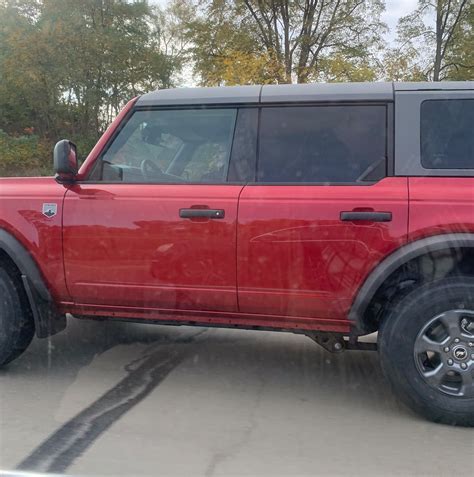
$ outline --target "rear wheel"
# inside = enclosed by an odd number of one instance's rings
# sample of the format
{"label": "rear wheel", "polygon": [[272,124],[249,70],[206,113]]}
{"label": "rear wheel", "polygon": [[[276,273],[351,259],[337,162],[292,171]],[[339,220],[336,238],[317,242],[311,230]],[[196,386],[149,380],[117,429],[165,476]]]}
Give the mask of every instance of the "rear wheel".
{"label": "rear wheel", "polygon": [[29,307],[26,301],[26,297],[23,289],[19,281],[15,280],[6,270],[0,268],[0,366],[4,365],[15,359],[23,353],[29,345],[34,335],[34,325]]}
{"label": "rear wheel", "polygon": [[413,409],[431,420],[455,425],[474,426],[474,280],[466,277],[457,277],[439,281],[421,286],[402,299],[386,316],[382,323],[379,333],[379,351],[383,370],[398,396]]}

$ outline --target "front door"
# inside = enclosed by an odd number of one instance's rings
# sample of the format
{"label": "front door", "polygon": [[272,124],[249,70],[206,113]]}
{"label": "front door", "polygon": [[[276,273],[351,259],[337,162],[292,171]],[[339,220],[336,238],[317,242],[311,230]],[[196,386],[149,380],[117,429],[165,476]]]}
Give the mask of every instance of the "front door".
{"label": "front door", "polygon": [[283,106],[263,107],[261,114],[257,182],[247,185],[242,192],[239,204],[238,253],[238,284],[240,308],[242,312],[304,318],[327,320],[344,320],[357,291],[376,264],[406,241],[408,222],[408,200],[407,179],[402,177],[388,177],[389,138],[389,105],[379,104],[363,105],[341,105]]}
{"label": "front door", "polygon": [[237,311],[236,280],[236,225],[238,196],[243,186],[227,184],[229,160],[237,113],[235,109],[222,108],[205,110],[136,110],[97,162],[89,180],[72,186],[66,194],[64,206],[64,255],[67,284],[70,293],[76,303],[148,308]]}

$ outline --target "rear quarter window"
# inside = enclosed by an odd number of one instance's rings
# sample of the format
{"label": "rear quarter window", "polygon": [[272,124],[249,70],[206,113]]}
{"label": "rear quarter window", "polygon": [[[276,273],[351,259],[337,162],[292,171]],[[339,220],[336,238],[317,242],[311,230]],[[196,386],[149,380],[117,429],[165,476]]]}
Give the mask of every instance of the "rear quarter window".
{"label": "rear quarter window", "polygon": [[427,169],[474,169],[474,99],[456,99],[444,100],[425,100],[421,105],[421,162],[423,167]]}

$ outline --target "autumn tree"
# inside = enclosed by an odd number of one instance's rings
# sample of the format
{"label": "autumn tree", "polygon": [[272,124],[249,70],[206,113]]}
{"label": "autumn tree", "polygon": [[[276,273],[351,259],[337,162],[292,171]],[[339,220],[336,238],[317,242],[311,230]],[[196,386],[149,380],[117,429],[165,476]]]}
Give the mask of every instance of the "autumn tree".
{"label": "autumn tree", "polygon": [[156,31],[154,14],[145,0],[130,2],[123,0],[0,0],[0,128],[12,134],[21,134],[23,130],[33,128],[36,133],[52,141],[65,134],[89,147],[127,100],[145,91],[172,85],[177,63],[174,58],[163,51],[160,34]]}
{"label": "autumn tree", "polygon": [[[468,54],[473,47],[466,42],[470,34],[472,39],[472,2],[468,0],[419,0],[417,8],[410,14],[401,18],[398,23],[398,47],[392,52],[392,56],[404,59],[409,64],[409,68],[418,72],[426,79],[438,81],[448,78],[453,70],[463,69],[463,54]],[[471,18],[471,26],[469,26],[469,18]]]}
{"label": "autumn tree", "polygon": [[[303,83],[312,80],[370,79],[374,79],[373,68],[374,53],[381,44],[381,36],[386,27],[379,19],[385,3],[381,0],[234,0],[229,1],[217,0],[174,0],[174,4],[184,6],[182,20],[185,35],[191,40],[196,71],[204,84],[232,83],[236,79],[245,82]],[[355,73],[360,68],[360,75]]]}
{"label": "autumn tree", "polygon": [[426,76],[425,72],[420,65],[418,61],[418,52],[413,49],[388,48],[384,53],[383,58],[383,65],[382,69],[383,73],[382,78],[388,81],[406,82],[415,81],[426,81]]}
{"label": "autumn tree", "polygon": [[446,66],[446,78],[452,80],[474,80],[474,2],[471,2],[468,8],[468,12],[464,21],[460,23],[459,29],[457,33],[456,40],[453,45],[447,53],[445,62]]}

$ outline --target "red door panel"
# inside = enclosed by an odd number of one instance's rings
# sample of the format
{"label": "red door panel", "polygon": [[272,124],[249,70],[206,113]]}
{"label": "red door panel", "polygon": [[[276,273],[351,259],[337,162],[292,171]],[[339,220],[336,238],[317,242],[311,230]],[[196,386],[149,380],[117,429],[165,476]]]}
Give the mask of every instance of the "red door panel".
{"label": "red door panel", "polygon": [[[237,311],[236,280],[236,223],[238,196],[243,186],[220,185],[82,184],[73,187],[67,192],[64,205],[64,253],[67,287],[76,303],[177,309]],[[225,216],[216,218],[202,217],[180,218],[180,209],[197,209],[223,209]]]}
{"label": "red door panel", "polygon": [[[380,261],[406,241],[408,224],[408,203],[407,178],[386,178],[374,185],[340,186],[305,186],[257,185],[244,187],[239,203],[238,250],[238,285],[239,307],[242,312],[314,317],[325,319],[345,319],[357,291],[369,273]],[[391,212],[391,221],[377,222],[369,220],[352,222],[341,220],[341,212]]]}

